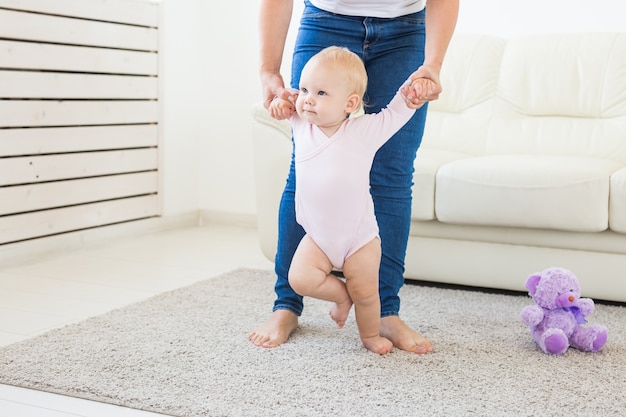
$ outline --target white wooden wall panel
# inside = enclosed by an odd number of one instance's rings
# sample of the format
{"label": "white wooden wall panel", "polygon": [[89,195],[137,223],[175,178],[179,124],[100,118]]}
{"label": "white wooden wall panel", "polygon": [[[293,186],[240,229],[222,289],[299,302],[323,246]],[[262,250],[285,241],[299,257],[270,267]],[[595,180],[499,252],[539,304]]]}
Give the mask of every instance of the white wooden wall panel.
{"label": "white wooden wall panel", "polygon": [[147,148],[146,149],[118,150],[95,152],[27,156],[0,159],[0,186],[12,185],[90,177],[123,173],[157,170],[158,157],[156,148]]}
{"label": "white wooden wall panel", "polygon": [[121,125],[56,128],[5,129],[0,132],[0,155],[7,156],[35,155],[44,154],[89,151],[113,149],[157,147],[157,125],[153,124],[144,125]]}
{"label": "white wooden wall panel", "polygon": [[108,200],[117,198],[153,194],[157,192],[158,176],[156,172],[142,172],[144,173],[124,174],[93,178],[33,184],[22,186],[0,188],[0,200],[5,201],[0,208],[0,215],[11,214],[41,210],[67,205],[73,205]]}
{"label": "white wooden wall panel", "polygon": [[0,40],[0,67],[8,69],[23,69],[101,73],[143,75],[156,75],[158,66],[157,54],[152,52],[133,51],[61,45]]}
{"label": "white wooden wall panel", "polygon": [[50,235],[124,222],[129,220],[147,218],[156,216],[158,203],[156,194],[138,197],[101,202],[85,205],[81,205],[15,215],[11,216],[0,217],[0,237],[9,242],[20,241]]}
{"label": "white wooden wall panel", "polygon": [[29,71],[1,71],[0,76],[0,96],[4,98],[30,98],[39,99],[46,98],[84,99],[157,99],[157,77],[122,76],[112,75],[39,72]]}
{"label": "white wooden wall panel", "polygon": [[156,28],[152,28],[113,23],[63,17],[0,9],[0,38],[67,44],[152,51],[158,50],[158,33]]}
{"label": "white wooden wall panel", "polygon": [[158,1],[126,0],[49,0],[45,1],[37,0],[0,0],[0,7],[11,9],[31,11],[55,15],[70,16],[98,20],[156,27],[158,26]]}
{"label": "white wooden wall panel", "polygon": [[158,168],[158,2],[146,0],[0,0],[0,244],[4,244],[159,215]]}
{"label": "white wooden wall panel", "polygon": [[6,100],[0,102],[0,128],[7,127],[29,127],[52,126],[87,125],[122,124],[153,123],[158,119],[158,106],[156,101],[65,101],[61,100],[55,101],[21,100],[23,101]]}

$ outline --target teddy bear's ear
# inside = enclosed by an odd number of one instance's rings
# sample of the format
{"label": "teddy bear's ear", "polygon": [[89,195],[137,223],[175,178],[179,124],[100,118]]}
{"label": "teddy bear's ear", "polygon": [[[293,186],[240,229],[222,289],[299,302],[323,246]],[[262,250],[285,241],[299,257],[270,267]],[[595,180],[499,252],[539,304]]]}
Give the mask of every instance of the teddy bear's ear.
{"label": "teddy bear's ear", "polygon": [[536,291],[536,288],[541,278],[541,274],[540,273],[537,273],[530,275],[527,280],[525,286],[528,290],[530,295],[533,297]]}

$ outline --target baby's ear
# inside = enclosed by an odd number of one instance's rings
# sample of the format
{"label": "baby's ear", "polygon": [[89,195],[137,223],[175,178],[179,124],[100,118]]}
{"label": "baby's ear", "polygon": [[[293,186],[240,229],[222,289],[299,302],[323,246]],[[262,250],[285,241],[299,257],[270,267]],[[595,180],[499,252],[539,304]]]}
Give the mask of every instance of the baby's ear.
{"label": "baby's ear", "polygon": [[361,99],[358,94],[351,94],[348,98],[348,100],[346,104],[345,112],[349,114],[353,112],[358,108],[361,101]]}

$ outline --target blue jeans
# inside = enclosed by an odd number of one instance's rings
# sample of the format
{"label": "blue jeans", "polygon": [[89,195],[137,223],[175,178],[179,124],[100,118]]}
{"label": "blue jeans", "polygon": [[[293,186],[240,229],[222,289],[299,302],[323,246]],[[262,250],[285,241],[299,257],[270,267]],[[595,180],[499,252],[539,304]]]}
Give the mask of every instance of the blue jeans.
{"label": "blue jeans", "polygon": [[[301,20],[292,61],[292,88],[298,88],[301,70],[310,57],[327,46],[336,45],[347,47],[362,58],[368,73],[369,81],[365,99],[366,112],[377,112],[388,104],[398,89],[423,62],[425,37],[425,11],[392,19],[373,18],[337,15],[319,9],[306,2]],[[404,282],[404,264],[410,224],[414,161],[423,133],[427,106],[423,106],[405,126],[376,153],[370,176],[370,182],[377,220],[379,225],[382,250],[379,284],[379,293],[381,301],[381,317],[398,315],[400,307],[398,293]],[[286,309],[300,316],[303,308],[302,298],[288,284],[288,271],[294,253],[305,232],[295,219],[295,172],[292,152],[291,165],[279,210],[278,244],[275,265],[277,280],[275,287],[277,297],[273,310]]]}

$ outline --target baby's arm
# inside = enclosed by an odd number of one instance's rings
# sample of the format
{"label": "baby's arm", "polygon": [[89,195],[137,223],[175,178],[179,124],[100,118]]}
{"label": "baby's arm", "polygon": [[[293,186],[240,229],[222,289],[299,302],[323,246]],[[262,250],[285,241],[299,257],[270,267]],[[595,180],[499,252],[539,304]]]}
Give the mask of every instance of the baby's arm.
{"label": "baby's arm", "polygon": [[404,90],[412,86],[408,84],[401,86],[387,106],[377,113],[369,113],[355,119],[350,119],[351,125],[350,129],[363,136],[369,144],[377,149],[381,146],[408,122],[414,114],[415,110],[408,101],[407,97]]}

